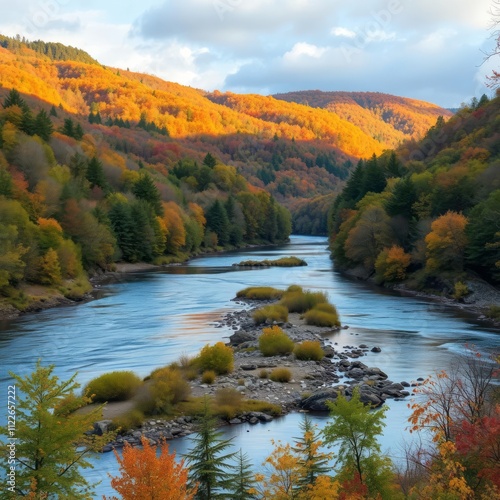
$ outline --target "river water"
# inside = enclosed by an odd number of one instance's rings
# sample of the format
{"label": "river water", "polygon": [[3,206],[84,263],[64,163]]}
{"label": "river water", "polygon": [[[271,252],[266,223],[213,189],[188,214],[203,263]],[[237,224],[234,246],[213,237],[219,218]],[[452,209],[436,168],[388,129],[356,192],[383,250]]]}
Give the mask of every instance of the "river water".
{"label": "river water", "polygon": [[[370,366],[378,366],[394,381],[412,381],[448,367],[455,355],[470,343],[486,353],[500,347],[500,330],[481,323],[459,310],[428,300],[405,297],[345,277],[335,272],[327,247],[327,239],[319,237],[292,236],[290,243],[277,247],[246,250],[197,258],[185,265],[171,267],[165,270],[124,276],[121,282],[104,286],[98,291],[96,300],[83,304],[49,310],[0,323],[0,389],[5,395],[7,385],[12,382],[8,371],[23,375],[32,371],[38,358],[45,364],[55,364],[55,374],[65,380],[78,371],[77,379],[82,385],[104,372],[128,369],[146,377],[154,368],[170,363],[184,354],[193,356],[205,344],[227,339],[232,332],[214,325],[224,312],[244,307],[231,300],[241,288],[254,285],[266,285],[283,288],[295,283],[307,288],[325,291],[338,310],[343,324],[349,325],[348,329],[333,334],[330,340],[339,346],[364,344],[381,347],[382,353],[370,353],[361,361]],[[253,426],[241,425],[225,429],[225,435],[232,438],[236,450],[242,448],[250,457],[257,469],[272,449],[270,438],[290,441],[299,434],[300,415],[292,414],[270,423]],[[409,412],[406,402],[390,401],[382,443],[383,449],[397,461],[402,453],[402,444],[410,438],[406,429]],[[275,258],[290,255],[305,259],[309,266],[296,268],[242,269],[231,266],[241,260]],[[117,474],[116,462],[112,454],[95,457],[95,469],[86,473],[93,480],[102,482],[96,490],[96,498],[112,494],[107,473]],[[189,448],[189,438],[172,441],[170,446],[180,454]],[[327,417],[319,415],[314,418],[320,428],[327,421]]]}

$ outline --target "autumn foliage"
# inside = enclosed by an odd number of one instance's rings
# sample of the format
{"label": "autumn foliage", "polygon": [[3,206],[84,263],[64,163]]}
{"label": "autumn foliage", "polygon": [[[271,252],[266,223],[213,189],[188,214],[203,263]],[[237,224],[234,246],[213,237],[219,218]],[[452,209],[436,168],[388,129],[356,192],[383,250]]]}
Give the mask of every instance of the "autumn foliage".
{"label": "autumn foliage", "polygon": [[[164,440],[160,445],[160,454],[157,456],[157,447],[150,444],[148,439],[143,437],[141,441],[142,447],[138,448],[132,447],[127,443],[123,449],[122,457],[116,450],[115,455],[120,467],[121,475],[112,478],[111,485],[121,496],[121,500],[190,500],[195,498],[196,488],[192,489],[187,488],[188,471],[184,466],[184,461],[177,462],[175,453],[169,454],[168,445]],[[117,497],[110,497],[109,500],[118,500]]]}

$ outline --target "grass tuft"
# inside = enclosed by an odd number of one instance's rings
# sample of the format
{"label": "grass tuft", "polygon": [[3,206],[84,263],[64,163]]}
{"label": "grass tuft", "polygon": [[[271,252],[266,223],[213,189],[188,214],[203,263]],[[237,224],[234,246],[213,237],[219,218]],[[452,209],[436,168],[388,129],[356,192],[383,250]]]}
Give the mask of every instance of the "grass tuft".
{"label": "grass tuft", "polygon": [[286,383],[290,381],[292,377],[292,374],[290,370],[286,368],[276,368],[271,371],[270,375],[270,379],[275,382]]}

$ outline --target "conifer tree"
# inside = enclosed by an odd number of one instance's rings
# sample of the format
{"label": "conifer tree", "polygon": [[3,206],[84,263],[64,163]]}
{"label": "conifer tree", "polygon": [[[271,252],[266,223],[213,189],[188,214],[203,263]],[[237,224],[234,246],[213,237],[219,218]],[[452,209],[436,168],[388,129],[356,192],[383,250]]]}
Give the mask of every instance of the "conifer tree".
{"label": "conifer tree", "polygon": [[[53,373],[54,365],[43,367],[39,361],[34,371],[23,377],[10,373],[16,382],[17,394],[16,417],[16,455],[17,463],[15,491],[11,498],[67,498],[76,499],[91,498],[93,487],[81,473],[81,469],[93,467],[87,458],[90,452],[97,451],[113,437],[108,434],[99,438],[88,433],[93,427],[93,422],[99,419],[102,407],[80,414],[73,411],[90,403],[89,398],[76,396],[75,392],[80,386],[75,381],[75,375],[66,381],[61,381]],[[0,434],[7,434],[7,428],[0,428]],[[1,443],[3,449],[7,449],[6,443]],[[6,454],[2,454],[1,460],[5,460]]]}
{"label": "conifer tree", "polygon": [[202,163],[211,169],[212,169],[216,166],[217,162],[217,161],[214,156],[209,153],[207,153]]}
{"label": "conifer tree", "polygon": [[84,131],[81,124],[79,123],[77,123],[76,127],[75,127],[73,136],[76,140],[81,141],[84,135]]}
{"label": "conifer tree", "polygon": [[385,208],[388,215],[393,216],[402,216],[410,220],[414,217],[413,206],[417,199],[417,193],[414,185],[410,177],[406,177],[399,180],[395,187],[391,197],[385,204]]}
{"label": "conifer tree", "polygon": [[43,108],[37,115],[34,122],[34,133],[45,141],[49,141],[50,137],[53,132],[53,125],[46,111]]}
{"label": "conifer tree", "polygon": [[205,398],[202,414],[200,418],[198,431],[193,438],[194,446],[185,456],[187,465],[190,470],[190,488],[198,484],[198,488],[195,498],[197,500],[207,500],[227,498],[225,491],[229,491],[234,483],[234,466],[230,461],[234,459],[235,453],[226,453],[231,444],[230,440],[221,439],[222,434],[215,429],[216,421],[211,412],[208,398]]}
{"label": "conifer tree", "polygon": [[252,500],[257,498],[254,493],[255,489],[255,478],[250,461],[247,455],[243,453],[241,449],[240,450],[236,457],[235,477],[233,482],[229,491],[229,495],[232,500]]}
{"label": "conifer tree", "polygon": [[295,447],[291,449],[300,456],[300,464],[303,469],[303,476],[300,481],[301,487],[306,487],[314,484],[317,478],[322,475],[326,475],[331,471],[331,467],[327,464],[332,457],[332,454],[320,452],[319,448],[322,444],[318,434],[312,421],[306,413],[303,420],[300,424],[300,428],[303,432],[302,436],[296,439]]}
{"label": "conifer tree", "polygon": [[143,173],[134,185],[132,191],[135,196],[139,199],[143,200],[149,203],[152,207],[156,215],[163,215],[163,206],[162,206],[160,193],[153,180],[151,176],[147,173]]}
{"label": "conifer tree", "polygon": [[17,105],[18,106],[22,109],[26,108],[27,107],[26,102],[22,98],[19,92],[15,89],[11,89],[11,90],[7,96],[4,100],[3,107],[6,108]]}
{"label": "conifer tree", "polygon": [[104,172],[102,163],[95,155],[88,163],[86,173],[86,177],[90,184],[90,188],[97,186],[104,190],[108,189],[108,184]]}
{"label": "conifer tree", "polygon": [[230,223],[225,209],[219,199],[216,200],[208,210],[206,214],[207,224],[207,228],[213,231],[217,236],[219,244],[223,246],[229,242],[230,230]]}

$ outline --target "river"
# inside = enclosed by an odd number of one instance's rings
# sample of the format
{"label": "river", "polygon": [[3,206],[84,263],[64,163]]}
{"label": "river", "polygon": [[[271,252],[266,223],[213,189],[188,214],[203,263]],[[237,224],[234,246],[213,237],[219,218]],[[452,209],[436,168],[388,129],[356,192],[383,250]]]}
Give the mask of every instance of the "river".
{"label": "river", "polygon": [[[381,347],[381,353],[368,353],[362,362],[381,368],[394,381],[412,381],[446,368],[457,353],[463,351],[465,344],[472,344],[485,353],[499,348],[500,330],[481,323],[462,311],[433,301],[402,296],[337,274],[329,257],[326,238],[292,236],[290,243],[278,247],[250,249],[193,259],[187,264],[153,272],[125,275],[120,282],[104,286],[96,292],[96,300],[74,306],[56,308],[0,323],[0,389],[5,395],[7,385],[12,382],[8,371],[23,375],[32,371],[37,359],[56,366],[55,373],[64,380],[78,371],[77,380],[82,384],[107,371],[130,369],[144,377],[157,367],[165,365],[185,354],[196,354],[203,345],[226,339],[232,332],[225,328],[217,328],[215,323],[224,312],[242,307],[231,300],[239,289],[253,285],[266,285],[283,288],[295,283],[307,288],[325,291],[338,309],[341,321],[350,327],[331,336],[331,341],[341,346],[364,344]],[[272,448],[269,439],[292,440],[297,434],[301,415],[292,414],[268,424],[234,426],[225,430],[226,437],[234,437],[235,450],[241,448],[250,456],[257,469]],[[402,442],[409,440],[406,428],[409,411],[406,402],[390,401],[382,443],[383,449],[396,460],[401,456]],[[245,259],[277,258],[292,255],[307,260],[307,267],[254,269],[236,268],[231,265]],[[93,480],[102,481],[96,492],[96,498],[112,494],[107,473],[117,474],[116,462],[112,454],[95,457],[95,469],[85,473]],[[181,453],[189,446],[189,438],[171,441],[171,448]],[[327,416],[315,416],[319,428],[326,422]]]}

